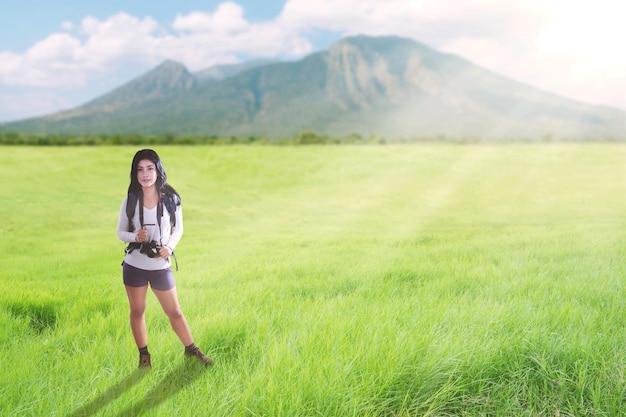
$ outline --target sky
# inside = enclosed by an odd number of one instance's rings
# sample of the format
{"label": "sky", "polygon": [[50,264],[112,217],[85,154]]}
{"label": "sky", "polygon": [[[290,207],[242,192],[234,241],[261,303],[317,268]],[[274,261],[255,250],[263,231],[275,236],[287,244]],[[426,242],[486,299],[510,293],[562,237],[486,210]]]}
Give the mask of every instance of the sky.
{"label": "sky", "polygon": [[0,0],[0,123],[73,108],[106,93],[169,59],[181,62],[191,71],[258,58],[298,59],[327,47],[347,35],[394,35],[414,39],[442,52],[456,54],[476,64],[513,79],[575,100],[626,109],[626,55],[623,51],[626,27],[621,21],[626,12],[626,2],[619,0],[237,0],[230,1],[192,0],[163,1],[143,0],[18,0]]}

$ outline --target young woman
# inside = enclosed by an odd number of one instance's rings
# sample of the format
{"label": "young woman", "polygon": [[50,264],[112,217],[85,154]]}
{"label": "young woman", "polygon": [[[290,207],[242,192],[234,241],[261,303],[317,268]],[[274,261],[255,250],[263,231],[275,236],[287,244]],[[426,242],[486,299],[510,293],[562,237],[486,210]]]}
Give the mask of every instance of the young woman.
{"label": "young woman", "polygon": [[179,305],[170,259],[183,233],[183,221],[180,197],[173,187],[166,183],[167,178],[161,161],[156,152],[150,149],[137,151],[132,162],[128,194],[122,203],[117,228],[117,235],[120,240],[129,243],[123,263],[123,278],[130,305],[130,321],[132,332],[140,354],[139,367],[151,368],[151,360],[147,345],[146,325],[145,320],[146,296],[149,285],[169,319],[171,326],[185,347],[185,355],[197,358],[205,365],[213,365],[213,361],[196,346],[188,325]]}

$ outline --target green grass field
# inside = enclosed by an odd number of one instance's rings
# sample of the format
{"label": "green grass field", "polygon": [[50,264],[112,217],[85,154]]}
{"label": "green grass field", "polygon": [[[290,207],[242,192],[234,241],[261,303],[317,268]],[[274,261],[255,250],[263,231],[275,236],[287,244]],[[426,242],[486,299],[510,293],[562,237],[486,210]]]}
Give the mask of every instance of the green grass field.
{"label": "green grass field", "polygon": [[128,307],[120,270],[124,244],[117,240],[115,229],[135,147],[50,148],[0,147],[0,176],[2,183],[0,301],[0,415],[5,416],[466,416],[617,416],[626,413],[626,300],[626,146],[619,144],[554,144],[279,147],[157,147],[171,182],[182,195],[186,233],[177,250],[180,269],[176,274],[180,300],[197,343],[217,361],[215,367],[206,370],[184,361],[182,347],[152,294],[148,296],[147,324],[154,369],[143,373],[136,369],[138,357],[128,322]]}

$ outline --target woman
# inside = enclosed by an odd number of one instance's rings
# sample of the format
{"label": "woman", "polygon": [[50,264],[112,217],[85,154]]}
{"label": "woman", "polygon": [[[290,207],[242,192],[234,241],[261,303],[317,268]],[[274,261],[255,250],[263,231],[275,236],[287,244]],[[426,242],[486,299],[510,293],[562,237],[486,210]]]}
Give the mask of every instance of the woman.
{"label": "woman", "polygon": [[195,345],[188,325],[179,305],[170,259],[183,233],[183,221],[180,197],[173,187],[166,183],[167,178],[161,161],[156,152],[150,149],[137,151],[132,162],[128,194],[122,203],[117,228],[117,234],[120,240],[129,243],[123,263],[123,278],[130,305],[130,321],[132,332],[140,354],[139,368],[151,368],[151,360],[147,345],[146,325],[145,320],[146,296],[149,285],[169,319],[171,326],[185,347],[185,355],[198,358],[204,365],[213,365],[213,361]]}

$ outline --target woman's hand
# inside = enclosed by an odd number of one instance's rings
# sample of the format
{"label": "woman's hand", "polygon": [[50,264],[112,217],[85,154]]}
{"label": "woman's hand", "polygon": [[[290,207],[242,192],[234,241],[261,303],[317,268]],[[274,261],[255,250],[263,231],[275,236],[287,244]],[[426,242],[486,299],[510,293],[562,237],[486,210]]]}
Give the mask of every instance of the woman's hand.
{"label": "woman's hand", "polygon": [[163,245],[159,250],[159,255],[160,257],[165,259],[169,258],[172,254],[173,252],[171,248],[167,246]]}
{"label": "woman's hand", "polygon": [[139,230],[136,236],[135,241],[140,243],[142,242],[146,242],[148,237],[147,236],[147,227],[145,226]]}

